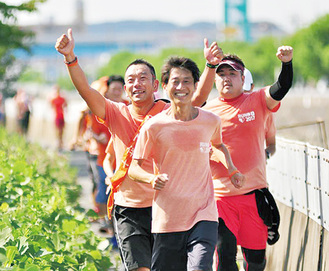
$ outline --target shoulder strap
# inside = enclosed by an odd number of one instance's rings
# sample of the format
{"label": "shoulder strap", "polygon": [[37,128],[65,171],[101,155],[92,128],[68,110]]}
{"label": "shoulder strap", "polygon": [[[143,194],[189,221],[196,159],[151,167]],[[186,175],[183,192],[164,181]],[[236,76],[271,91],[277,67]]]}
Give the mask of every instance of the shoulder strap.
{"label": "shoulder strap", "polygon": [[146,121],[151,117],[161,112],[164,108],[166,104],[164,101],[159,100],[155,104],[150,110],[144,118],[144,119],[138,128],[132,141],[126,149],[123,156],[119,167],[112,178],[111,179],[111,189],[110,194],[108,198],[107,206],[108,216],[110,220],[111,218],[111,213],[113,208],[114,200],[114,195],[118,190],[126,175],[131,164],[135,145],[141,128]]}

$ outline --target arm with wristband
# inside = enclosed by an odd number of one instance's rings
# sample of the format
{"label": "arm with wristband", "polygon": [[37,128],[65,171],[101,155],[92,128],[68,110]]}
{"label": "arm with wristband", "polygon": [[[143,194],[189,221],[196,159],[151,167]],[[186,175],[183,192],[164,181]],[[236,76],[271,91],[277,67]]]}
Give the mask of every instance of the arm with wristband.
{"label": "arm with wristband", "polygon": [[282,46],[278,48],[276,55],[281,62],[282,62],[282,66],[280,74],[277,81],[273,85],[266,89],[266,102],[267,106],[270,110],[277,106],[284,97],[288,92],[292,85],[293,75],[293,68],[292,64],[293,52],[293,48],[289,46]]}
{"label": "arm with wristband", "polygon": [[214,154],[221,162],[227,169],[229,174],[229,178],[234,186],[234,187],[238,189],[242,187],[245,181],[245,177],[241,173],[234,165],[233,163],[229,152],[225,145],[224,143],[220,144],[212,145]]}
{"label": "arm with wristband", "polygon": [[83,71],[78,63],[78,59],[74,52],[74,41],[72,33],[72,29],[68,29],[68,33],[63,35],[59,38],[57,40],[55,47],[58,52],[64,56],[64,62],[66,65],[71,79],[75,87],[78,91],[81,96],[86,102],[91,110],[94,114],[102,119],[106,118],[105,117],[105,99],[99,92],[92,88],[91,88],[85,75]]}

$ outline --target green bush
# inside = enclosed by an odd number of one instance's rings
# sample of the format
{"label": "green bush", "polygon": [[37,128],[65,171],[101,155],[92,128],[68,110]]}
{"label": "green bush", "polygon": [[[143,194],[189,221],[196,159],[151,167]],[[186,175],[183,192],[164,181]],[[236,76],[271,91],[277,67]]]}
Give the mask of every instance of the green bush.
{"label": "green bush", "polygon": [[90,228],[85,214],[79,211],[77,200],[81,189],[75,182],[77,173],[70,167],[66,158],[52,153],[48,153],[37,145],[28,144],[23,138],[17,135],[8,135],[4,129],[0,129],[0,259],[1,270],[108,270],[112,264],[110,260],[110,252],[104,244],[105,241],[94,235]]}

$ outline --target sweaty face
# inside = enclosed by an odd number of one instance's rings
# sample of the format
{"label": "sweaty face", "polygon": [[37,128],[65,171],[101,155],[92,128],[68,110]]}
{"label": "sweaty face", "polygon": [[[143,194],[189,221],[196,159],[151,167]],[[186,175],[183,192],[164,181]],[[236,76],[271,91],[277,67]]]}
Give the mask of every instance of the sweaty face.
{"label": "sweaty face", "polygon": [[219,95],[223,98],[227,99],[231,99],[239,96],[243,91],[244,76],[242,75],[240,71],[236,71],[231,67],[227,65],[225,65],[216,73],[216,77],[215,81],[217,90],[219,91]]}
{"label": "sweaty face", "polygon": [[149,68],[144,64],[136,64],[138,65],[133,65],[128,68],[125,75],[125,89],[126,93],[133,103],[138,103],[153,102],[153,98],[154,92],[158,91],[158,81],[153,77]]}
{"label": "sweaty face", "polygon": [[167,92],[168,96],[174,104],[187,104],[191,103],[191,100],[196,87],[191,71],[185,69],[177,68],[173,68],[170,72],[170,77],[169,75],[168,83],[163,85],[163,87]]}

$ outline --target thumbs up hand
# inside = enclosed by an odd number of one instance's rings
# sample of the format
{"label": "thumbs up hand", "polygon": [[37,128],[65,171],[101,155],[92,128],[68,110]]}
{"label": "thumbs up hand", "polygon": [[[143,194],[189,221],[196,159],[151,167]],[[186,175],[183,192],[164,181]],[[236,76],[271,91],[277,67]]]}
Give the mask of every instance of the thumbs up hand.
{"label": "thumbs up hand", "polygon": [[65,34],[64,34],[59,38],[57,40],[55,47],[57,51],[66,57],[67,61],[72,61],[75,57],[73,50],[74,50],[74,39],[72,33],[72,29],[70,28],[69,27],[67,35]]}
{"label": "thumbs up hand", "polygon": [[207,38],[205,38],[204,41],[204,56],[208,64],[217,65],[222,59],[224,55],[222,49],[218,46],[217,42],[213,42],[209,48],[209,43]]}

